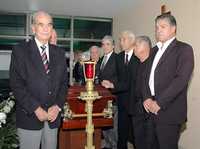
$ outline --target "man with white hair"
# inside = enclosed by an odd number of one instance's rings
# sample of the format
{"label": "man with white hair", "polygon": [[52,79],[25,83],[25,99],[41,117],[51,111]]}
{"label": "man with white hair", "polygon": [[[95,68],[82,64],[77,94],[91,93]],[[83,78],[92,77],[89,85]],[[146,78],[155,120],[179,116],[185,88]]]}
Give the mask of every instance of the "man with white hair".
{"label": "man with white hair", "polygon": [[128,137],[129,137],[131,118],[130,120],[129,112],[133,105],[131,105],[130,99],[133,100],[135,91],[135,82],[138,64],[139,64],[139,60],[135,56],[133,52],[134,51],[135,41],[135,35],[130,31],[125,31],[121,33],[120,40],[120,45],[123,51],[117,55],[117,81],[113,83],[105,79],[102,83],[103,86],[107,88],[112,88],[114,92],[116,92],[118,99],[117,97],[118,115],[118,143],[117,148],[120,149],[127,149]]}
{"label": "man with white hair", "polygon": [[98,62],[100,57],[100,48],[99,47],[94,45],[95,46],[91,46],[89,50],[90,52],[90,59],[93,61]]}
{"label": "man with white hair", "polygon": [[31,40],[27,42],[23,42],[18,45],[14,47],[11,58],[10,73],[10,85],[16,99],[16,119],[17,133],[19,137],[20,149],[40,149],[40,143],[41,145],[41,149],[57,149],[57,137],[58,127],[60,126],[61,110],[64,104],[65,100],[65,96],[67,89],[67,69],[65,56],[65,52],[61,49],[56,46],[49,43],[50,38],[52,34],[53,24],[51,16],[47,13],[43,11],[38,11],[33,15],[33,19],[32,30],[35,36]]}

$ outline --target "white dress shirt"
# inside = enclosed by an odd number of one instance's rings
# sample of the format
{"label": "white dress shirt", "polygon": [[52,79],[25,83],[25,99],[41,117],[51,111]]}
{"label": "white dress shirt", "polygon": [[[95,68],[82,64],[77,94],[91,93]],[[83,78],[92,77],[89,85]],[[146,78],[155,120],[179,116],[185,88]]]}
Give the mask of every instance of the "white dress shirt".
{"label": "white dress shirt", "polygon": [[155,96],[155,85],[154,87],[155,81],[154,79],[155,75],[154,77],[155,73],[155,70],[159,61],[166,50],[167,48],[170,44],[175,38],[174,36],[173,38],[172,38],[168,40],[164,43],[159,42],[156,44],[158,48],[158,50],[154,58],[153,63],[151,69],[149,81],[149,85],[152,97],[153,96]]}
{"label": "white dress shirt", "polygon": [[47,58],[48,62],[49,60],[49,47],[48,43],[44,44],[43,44],[36,38],[35,37],[36,44],[39,50],[41,56],[42,50],[41,46],[45,45],[46,47],[45,52],[46,50]]}

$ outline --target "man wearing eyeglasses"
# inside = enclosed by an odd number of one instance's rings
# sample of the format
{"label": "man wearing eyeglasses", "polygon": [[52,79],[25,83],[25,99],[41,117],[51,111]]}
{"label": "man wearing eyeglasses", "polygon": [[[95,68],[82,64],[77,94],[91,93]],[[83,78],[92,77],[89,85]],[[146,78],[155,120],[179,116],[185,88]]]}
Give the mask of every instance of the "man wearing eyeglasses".
{"label": "man wearing eyeglasses", "polygon": [[38,11],[33,15],[32,30],[34,34],[33,39],[27,42],[23,42],[16,46],[14,48],[12,53],[10,69],[10,84],[13,92],[16,99],[16,117],[17,133],[19,137],[20,149],[40,149],[40,145],[42,149],[57,149],[57,131],[60,124],[60,118],[61,114],[60,112],[65,100],[65,94],[67,90],[67,71],[65,58],[63,50],[54,45],[49,44],[48,42],[51,36],[53,28],[52,20],[51,16],[47,13],[42,11]]}

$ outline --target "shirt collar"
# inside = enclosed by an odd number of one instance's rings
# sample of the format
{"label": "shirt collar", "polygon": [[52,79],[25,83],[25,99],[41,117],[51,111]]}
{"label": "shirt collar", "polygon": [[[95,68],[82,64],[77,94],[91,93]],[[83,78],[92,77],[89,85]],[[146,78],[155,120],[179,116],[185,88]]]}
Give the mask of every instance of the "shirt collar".
{"label": "shirt collar", "polygon": [[129,50],[131,51],[125,52],[125,55],[128,54],[128,60],[130,60],[130,59],[133,54],[133,49]]}
{"label": "shirt collar", "polygon": [[107,54],[105,54],[107,57],[108,60],[109,58],[113,52],[113,50]]}
{"label": "shirt collar", "polygon": [[166,49],[175,38],[175,36],[165,42],[164,43],[160,42],[159,42],[156,44],[159,49],[162,49],[160,48],[165,49]]}
{"label": "shirt collar", "polygon": [[40,52],[42,51],[41,46],[45,45],[48,50],[48,43],[45,44],[41,43],[35,36],[35,40],[38,48]]}

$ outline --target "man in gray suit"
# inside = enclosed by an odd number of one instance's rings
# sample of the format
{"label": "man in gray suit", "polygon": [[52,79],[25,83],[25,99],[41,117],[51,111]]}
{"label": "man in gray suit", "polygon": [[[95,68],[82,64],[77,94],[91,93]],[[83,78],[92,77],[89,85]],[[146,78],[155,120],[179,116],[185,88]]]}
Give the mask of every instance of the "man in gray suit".
{"label": "man in gray suit", "polygon": [[65,95],[67,91],[67,73],[66,62],[63,50],[54,45],[48,44],[52,31],[53,27],[52,20],[51,16],[47,13],[42,11],[38,11],[33,15],[33,19],[32,30],[34,34],[34,38],[28,42],[25,41],[14,47],[12,54],[11,60],[10,71],[10,85],[16,99],[16,119],[17,131],[19,138],[20,145],[20,149],[40,149],[40,143],[42,149],[57,149],[57,132],[60,125],[61,109],[63,107],[65,99]]}
{"label": "man in gray suit", "polygon": [[176,39],[176,31],[177,27],[175,18],[170,14],[162,14],[156,18],[155,22],[156,30],[156,38],[158,42],[153,49],[152,61],[150,67],[145,87],[143,89],[144,102],[143,103],[144,107],[149,114],[150,118],[152,122],[152,127],[147,131],[151,131],[153,130],[152,134],[155,139],[153,143],[152,149],[178,149],[178,140],[179,140],[181,124],[185,122],[187,118],[187,91],[188,85],[193,69],[194,65],[194,61],[193,50],[191,46],[187,44]]}

